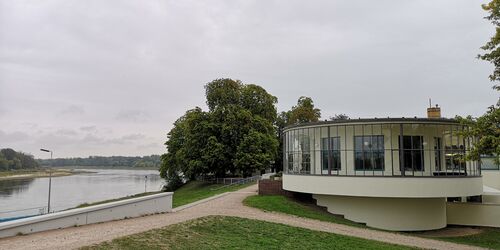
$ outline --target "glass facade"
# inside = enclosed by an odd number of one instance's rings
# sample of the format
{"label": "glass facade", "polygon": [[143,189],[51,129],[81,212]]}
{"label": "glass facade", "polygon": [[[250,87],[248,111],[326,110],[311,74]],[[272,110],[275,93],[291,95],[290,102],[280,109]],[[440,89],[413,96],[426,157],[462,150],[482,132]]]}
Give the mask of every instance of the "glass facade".
{"label": "glass facade", "polygon": [[340,137],[330,137],[326,138],[321,138],[321,162],[323,171],[333,171],[331,170],[337,171],[341,170],[340,149]]}
{"label": "glass facade", "polygon": [[284,136],[284,171],[288,174],[308,174],[321,175],[370,176],[480,176],[480,164],[475,161],[465,161],[464,156],[471,147],[474,138],[463,138],[459,132],[465,128],[453,120],[416,119],[412,121],[397,119],[372,119],[368,120],[353,120],[334,122],[325,122],[313,124],[305,124],[285,129]]}
{"label": "glass facade", "polygon": [[370,136],[354,136],[354,144],[355,170],[364,170],[362,171],[371,170],[384,170],[384,135],[372,135]]}

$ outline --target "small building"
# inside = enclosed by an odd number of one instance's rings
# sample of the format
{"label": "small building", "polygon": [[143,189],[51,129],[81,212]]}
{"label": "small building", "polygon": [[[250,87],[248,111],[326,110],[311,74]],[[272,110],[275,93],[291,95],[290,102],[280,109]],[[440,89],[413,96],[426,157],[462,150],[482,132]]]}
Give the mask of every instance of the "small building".
{"label": "small building", "polygon": [[428,118],[398,118],[350,119],[302,124],[288,127],[284,131],[284,160],[283,189],[288,191],[312,194],[318,205],[326,207],[330,213],[342,215],[350,220],[386,230],[405,231],[416,231],[445,228],[449,222],[447,212],[448,201],[480,201],[483,193],[483,183],[479,161],[466,161],[462,158],[472,147],[475,138],[465,138],[460,133],[467,128],[453,119],[440,118],[440,110],[431,107]]}

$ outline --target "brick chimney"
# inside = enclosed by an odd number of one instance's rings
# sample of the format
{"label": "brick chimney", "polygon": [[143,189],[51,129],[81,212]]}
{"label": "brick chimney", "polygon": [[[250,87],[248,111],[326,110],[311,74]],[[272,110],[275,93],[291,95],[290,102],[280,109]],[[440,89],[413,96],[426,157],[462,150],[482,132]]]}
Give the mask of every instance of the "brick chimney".
{"label": "brick chimney", "polygon": [[441,118],[441,109],[437,103],[434,108],[433,106],[432,108],[431,99],[429,99],[429,103],[430,105],[428,109],[427,107],[427,117],[430,118]]}

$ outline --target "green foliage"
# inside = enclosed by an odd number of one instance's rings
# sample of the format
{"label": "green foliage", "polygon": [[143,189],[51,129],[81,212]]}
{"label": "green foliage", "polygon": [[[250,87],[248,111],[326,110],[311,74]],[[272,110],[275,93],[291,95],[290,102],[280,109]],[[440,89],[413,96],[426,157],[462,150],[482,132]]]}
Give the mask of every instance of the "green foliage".
{"label": "green foliage", "polygon": [[[478,118],[474,118],[470,116],[463,118],[458,116],[456,119],[469,128],[461,134],[465,137],[472,137],[477,139],[474,143],[473,147],[466,157],[469,160],[480,160],[480,155],[500,155],[500,107],[497,103],[496,107],[494,106],[490,107],[486,114]],[[499,165],[499,159],[495,157],[495,163]]]}
{"label": "green foliage", "polygon": [[32,155],[26,154],[21,152],[17,152],[10,148],[0,149],[0,171],[18,170],[29,169],[34,169],[39,168],[39,164],[35,160]]}
{"label": "green foliage", "polygon": [[[478,55],[478,58],[489,62],[494,64],[495,68],[493,72],[489,77],[491,81],[496,81],[500,80],[500,26],[500,0],[492,0],[490,3],[482,5],[483,9],[488,12],[489,15],[485,17],[488,20],[495,26],[496,32],[494,36],[483,46],[481,48],[487,52],[482,55]],[[500,85],[493,85],[495,89],[500,91]]]}
{"label": "green foliage", "polygon": [[[207,175],[214,175],[221,178],[227,174],[248,176],[255,172],[267,168],[277,155],[277,141],[273,124],[276,119],[276,110],[275,105],[277,99],[265,91],[262,87],[255,85],[246,85],[231,79],[216,79],[205,86],[208,111],[203,111],[198,107],[188,111],[174,123],[174,126],[167,136],[166,144],[168,151],[162,157],[161,176],[169,180],[181,175],[188,179],[194,179],[198,176]],[[247,163],[248,159],[252,159],[251,163]]]}
{"label": "green foliage", "polygon": [[317,231],[280,224],[256,220],[235,217],[209,216],[169,226],[164,228],[152,230],[138,234],[122,237],[114,240],[83,248],[84,249],[254,249],[258,250],[263,249],[386,249],[412,249],[407,247],[354,237],[339,235],[331,233]]}
{"label": "green foliage", "polygon": [[117,167],[126,167],[149,168],[159,168],[161,162],[160,155],[153,155],[149,156],[139,157],[117,156],[111,156],[107,157],[103,156],[91,156],[87,158],[57,158],[52,160],[50,159],[39,159],[38,161],[41,165],[48,166],[58,167],[71,166],[94,166]]}
{"label": "green foliage", "polygon": [[304,123],[311,122],[317,122],[321,116],[320,109],[314,107],[314,103],[312,99],[308,97],[303,96],[299,98],[296,106],[292,107],[292,109],[286,113],[287,123],[288,125]]}
{"label": "green foliage", "polygon": [[338,216],[332,215],[325,211],[320,211],[317,207],[307,206],[299,203],[293,200],[287,198],[283,196],[274,195],[264,196],[257,195],[248,197],[242,202],[247,206],[254,207],[266,211],[276,212],[293,215],[301,217],[323,221],[331,222],[339,224],[343,224],[358,227],[364,227],[363,224],[356,223]]}
{"label": "green foliage", "polygon": [[251,175],[251,172],[246,172],[256,169],[264,169],[269,166],[269,163],[275,159],[278,142],[274,136],[268,134],[260,133],[252,129],[247,135],[245,135],[242,141],[238,147],[235,162],[236,167],[243,170],[245,176]]}

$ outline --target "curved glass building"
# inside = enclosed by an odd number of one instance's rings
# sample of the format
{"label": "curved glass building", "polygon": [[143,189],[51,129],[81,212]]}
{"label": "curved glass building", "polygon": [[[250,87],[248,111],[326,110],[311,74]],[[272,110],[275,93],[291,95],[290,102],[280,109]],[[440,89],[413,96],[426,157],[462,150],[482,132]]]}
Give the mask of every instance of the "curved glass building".
{"label": "curved glass building", "polygon": [[327,207],[331,213],[343,215],[348,219],[381,229],[402,231],[425,230],[444,228],[447,224],[446,203],[447,199],[457,199],[481,195],[483,190],[480,166],[479,162],[464,160],[464,156],[472,147],[474,138],[465,138],[461,132],[468,129],[452,119],[436,118],[385,118],[383,119],[355,119],[310,123],[287,127],[284,131],[284,160],[283,189],[291,191],[313,194],[318,204]]}

